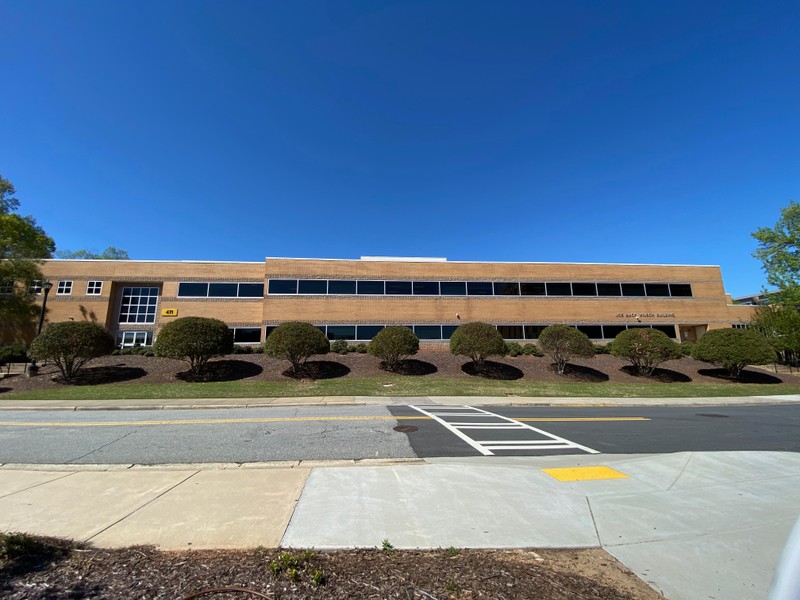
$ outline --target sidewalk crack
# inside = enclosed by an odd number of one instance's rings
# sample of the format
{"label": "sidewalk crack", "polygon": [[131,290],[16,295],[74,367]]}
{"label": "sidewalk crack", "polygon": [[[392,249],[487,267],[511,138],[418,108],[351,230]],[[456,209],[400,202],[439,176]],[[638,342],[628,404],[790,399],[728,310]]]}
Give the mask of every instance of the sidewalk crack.
{"label": "sidewalk crack", "polygon": [[75,472],[71,472],[63,475],[59,477],[42,482],[34,484],[24,488],[4,494],[0,495],[0,498],[4,498],[44,485],[63,479],[70,476],[75,475]]}
{"label": "sidewalk crack", "polygon": [[131,431],[98,447],[93,450],[75,458],[68,460],[63,464],[72,464],[113,444],[135,433],[135,431]]}
{"label": "sidewalk crack", "polygon": [[589,496],[585,497],[589,511],[591,517],[594,530],[599,546],[603,547],[602,541],[600,537],[596,522],[591,505]]}
{"label": "sidewalk crack", "polygon": [[694,453],[690,453],[688,456],[686,461],[678,474],[672,483],[667,487],[665,491],[670,491],[673,487],[683,475],[690,462],[691,462],[694,456]]}

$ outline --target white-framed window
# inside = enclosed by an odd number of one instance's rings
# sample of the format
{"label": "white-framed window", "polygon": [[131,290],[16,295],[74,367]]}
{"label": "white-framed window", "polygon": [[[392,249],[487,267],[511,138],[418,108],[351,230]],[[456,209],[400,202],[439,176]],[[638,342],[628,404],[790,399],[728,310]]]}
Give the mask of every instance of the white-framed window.
{"label": "white-framed window", "polygon": [[750,326],[746,323],[735,323],[731,325],[733,329],[746,329]]}
{"label": "white-framed window", "polygon": [[147,346],[152,346],[153,335],[153,331],[119,331],[117,334],[117,347],[124,347]]}
{"label": "white-framed window", "polygon": [[69,281],[63,280],[58,282],[57,287],[57,295],[70,295],[72,292],[73,281]]}
{"label": "white-framed window", "polygon": [[40,280],[35,280],[30,283],[29,288],[29,293],[37,295],[42,293],[42,286],[43,282]]}
{"label": "white-framed window", "polygon": [[0,281],[0,295],[9,295],[14,293],[14,281]]}
{"label": "white-framed window", "polygon": [[102,293],[102,289],[103,281],[89,281],[87,284],[87,288],[86,295],[99,295]]}
{"label": "white-framed window", "polygon": [[119,319],[119,323],[155,323],[155,318],[159,291],[157,287],[125,287],[122,292],[122,296]]}

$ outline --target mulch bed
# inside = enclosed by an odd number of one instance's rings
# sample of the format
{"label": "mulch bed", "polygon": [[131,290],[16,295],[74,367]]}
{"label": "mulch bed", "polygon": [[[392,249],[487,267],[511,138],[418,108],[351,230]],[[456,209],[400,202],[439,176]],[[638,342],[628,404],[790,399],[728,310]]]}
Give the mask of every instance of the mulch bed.
{"label": "mulch bed", "polygon": [[[73,546],[67,542],[36,537],[40,544],[15,560],[0,560],[0,596],[11,599],[105,598],[119,600],[208,598],[213,599],[301,599],[387,598],[436,600],[481,598],[541,600],[606,599],[650,600],[661,597],[603,550],[541,551],[458,550],[416,551],[348,550],[333,552],[256,550],[236,551],[231,550],[164,552],[148,547],[134,547],[112,550]],[[58,544],[57,552],[48,552],[48,544]],[[244,591],[223,593],[223,588],[237,588]]]}
{"label": "mulch bed", "polygon": [[[380,360],[366,354],[353,353],[342,355],[333,353],[312,358],[307,364],[306,379],[381,377],[392,375],[432,378],[469,378],[480,377],[498,380],[516,380],[550,382],[647,383],[778,383],[800,384],[800,376],[776,374],[753,368],[745,370],[739,380],[732,380],[721,370],[711,365],[688,358],[664,362],[652,377],[638,377],[625,360],[608,355],[597,355],[590,359],[576,359],[569,364],[564,375],[559,375],[548,358],[527,356],[509,357],[488,361],[482,371],[476,373],[470,362],[462,357],[439,351],[421,351],[417,356],[406,361],[394,372],[383,371]],[[172,359],[131,355],[101,357],[90,362],[76,383],[83,386],[104,383],[136,384],[141,383],[173,383],[183,381],[291,381],[288,362],[271,358],[261,354],[239,354],[214,359],[209,362],[207,373],[198,379],[187,375],[187,363]],[[46,389],[63,385],[54,366],[45,364],[37,377],[7,376],[0,384],[0,395],[7,392]]]}

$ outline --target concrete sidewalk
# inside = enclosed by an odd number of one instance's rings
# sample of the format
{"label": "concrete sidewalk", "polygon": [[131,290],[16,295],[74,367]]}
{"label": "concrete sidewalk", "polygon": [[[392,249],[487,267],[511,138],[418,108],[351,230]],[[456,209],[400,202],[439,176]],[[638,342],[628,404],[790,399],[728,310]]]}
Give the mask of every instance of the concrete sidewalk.
{"label": "concrete sidewalk", "polygon": [[[0,466],[0,529],[69,537],[103,546],[154,544],[170,549],[272,546],[329,548],[378,547],[385,538],[398,548],[477,547],[603,547],[670,599],[729,598],[764,598],[785,541],[800,511],[800,455],[791,453],[734,452],[614,456],[484,457],[403,462],[290,463],[210,466],[186,465],[142,467],[23,469],[13,465]],[[554,468],[595,467],[602,465],[612,470],[543,471]]]}
{"label": "concrete sidewalk", "polygon": [[232,408],[260,408],[273,406],[400,405],[412,404],[534,406],[708,406],[800,403],[800,394],[787,395],[669,398],[564,397],[474,396],[434,396],[412,397],[390,396],[385,397],[363,396],[319,396],[297,397],[252,398],[137,399],[119,400],[20,400],[0,401],[0,410],[60,410],[73,411],[96,410],[154,410]]}

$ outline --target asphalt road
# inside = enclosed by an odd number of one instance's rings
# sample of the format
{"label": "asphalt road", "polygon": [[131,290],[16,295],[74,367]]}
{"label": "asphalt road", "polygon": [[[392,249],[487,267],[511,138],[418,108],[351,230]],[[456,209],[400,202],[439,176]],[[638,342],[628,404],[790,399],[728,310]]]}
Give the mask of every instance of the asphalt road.
{"label": "asphalt road", "polygon": [[587,407],[494,407],[390,406],[262,408],[161,411],[0,411],[0,463],[73,464],[144,464],[427,457],[496,455],[500,456],[611,453],[618,454],[726,450],[763,450],[800,452],[800,405],[760,406],[747,407],[659,407],[649,408]]}

